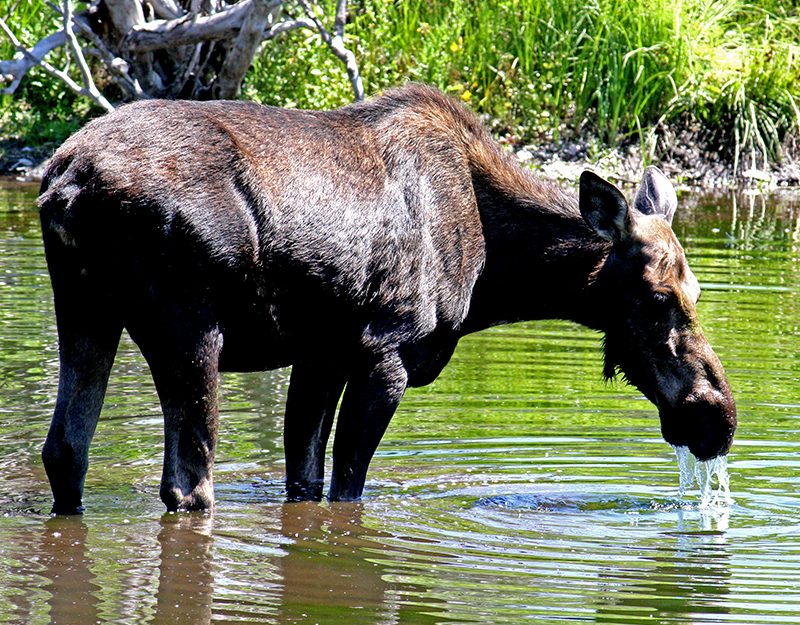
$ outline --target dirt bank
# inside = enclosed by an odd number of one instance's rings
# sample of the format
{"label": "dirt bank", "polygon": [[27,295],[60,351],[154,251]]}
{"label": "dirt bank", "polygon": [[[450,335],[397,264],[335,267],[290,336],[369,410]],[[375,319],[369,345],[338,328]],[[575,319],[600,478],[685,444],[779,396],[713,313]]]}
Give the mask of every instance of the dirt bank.
{"label": "dirt bank", "polygon": [[54,152],[60,144],[53,142],[42,145],[28,145],[24,140],[16,139],[0,140],[0,175],[13,176],[24,181],[40,180],[47,160]]}

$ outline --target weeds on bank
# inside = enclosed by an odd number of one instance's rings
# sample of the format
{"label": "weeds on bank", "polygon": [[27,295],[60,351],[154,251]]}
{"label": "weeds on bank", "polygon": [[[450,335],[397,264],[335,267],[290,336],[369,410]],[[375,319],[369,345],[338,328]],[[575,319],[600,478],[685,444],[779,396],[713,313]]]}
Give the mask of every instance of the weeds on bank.
{"label": "weeds on bank", "polygon": [[[777,0],[503,0],[492,2],[477,0],[363,0],[353,3],[348,35],[358,54],[367,89],[373,93],[408,80],[424,81],[460,97],[478,112],[487,114],[514,140],[554,139],[589,134],[610,147],[631,138],[639,142],[646,162],[659,150],[659,129],[691,120],[738,169],[757,169],[780,159],[786,134],[799,135],[800,23],[797,9]],[[340,69],[311,38],[305,50],[294,35],[268,50],[251,77],[249,96],[269,103],[316,107],[334,106],[348,101],[349,91]]]}
{"label": "weeds on bank", "polygon": [[681,33],[686,53],[680,90],[665,110],[665,119],[672,120],[685,113],[691,113],[713,137],[715,144],[732,155],[735,169],[758,169],[781,158],[783,144],[787,133],[797,136],[800,126],[797,82],[800,76],[800,23],[796,10],[769,6],[769,1],[760,6],[733,0],[707,1],[692,5],[686,12],[687,17]]}
{"label": "weeds on bank", "polygon": [[[758,169],[779,159],[788,136],[800,139],[800,20],[795,0],[720,0],[412,0],[351,0],[346,34],[348,45],[355,50],[368,94],[411,80],[432,84],[467,102],[477,112],[487,114],[511,141],[547,140],[590,135],[602,144],[613,146],[630,139],[639,142],[646,161],[665,148],[663,128],[692,122],[739,169]],[[243,96],[265,104],[327,109],[350,102],[352,92],[342,67],[317,37],[295,32],[266,43],[246,81]],[[80,105],[41,77],[38,85],[35,73],[26,87],[27,111],[57,125],[67,110]],[[22,15],[18,4],[15,15],[28,22],[27,41],[35,41],[42,22],[37,0],[30,0],[31,10]],[[0,0],[1,11],[12,0]]]}

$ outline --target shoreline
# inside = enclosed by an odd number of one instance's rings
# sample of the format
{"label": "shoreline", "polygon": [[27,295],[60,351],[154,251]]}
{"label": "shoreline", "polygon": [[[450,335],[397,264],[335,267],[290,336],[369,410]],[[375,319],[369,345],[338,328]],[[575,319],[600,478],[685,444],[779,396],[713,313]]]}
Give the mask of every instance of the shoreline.
{"label": "shoreline", "polygon": [[[502,136],[498,140],[520,163],[542,177],[567,185],[575,185],[582,171],[589,169],[618,186],[629,187],[638,185],[646,164],[640,146],[632,143],[611,148],[596,148],[588,141],[577,141],[566,139],[519,145]],[[684,142],[679,149],[674,148],[650,164],[656,164],[679,190],[709,193],[740,189],[757,189],[762,192],[800,189],[800,155],[793,155],[794,150],[785,149],[782,163],[764,168],[743,168],[740,177],[733,177],[733,167],[714,152],[705,148],[700,142]],[[30,183],[40,181],[48,160],[61,143],[53,142],[37,146],[29,146],[19,139],[0,140],[0,176]]]}
{"label": "shoreline", "polygon": [[513,150],[518,161],[542,176],[560,182],[576,182],[582,170],[589,169],[619,186],[638,186],[646,165],[651,164],[658,166],[679,190],[710,193],[741,189],[758,189],[765,192],[777,190],[800,190],[800,158],[794,157],[787,148],[781,163],[764,167],[740,167],[741,175],[737,177],[733,175],[733,165],[722,160],[718,154],[707,149],[699,142],[686,144],[679,149],[674,149],[667,154],[646,163],[639,145],[631,144],[603,149],[600,155],[590,157],[590,146],[569,140],[563,140],[542,146],[529,145]]}

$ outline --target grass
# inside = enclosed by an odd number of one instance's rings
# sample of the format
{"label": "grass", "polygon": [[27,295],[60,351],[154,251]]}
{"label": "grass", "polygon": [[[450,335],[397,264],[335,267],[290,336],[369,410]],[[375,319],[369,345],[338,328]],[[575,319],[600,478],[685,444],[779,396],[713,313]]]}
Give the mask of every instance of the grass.
{"label": "grass", "polygon": [[[432,84],[466,101],[476,112],[487,114],[512,143],[590,135],[601,145],[613,146],[631,140],[639,143],[648,161],[663,147],[663,128],[693,126],[738,169],[759,168],[779,160],[786,143],[800,137],[800,20],[797,7],[780,0],[416,0],[351,0],[346,42],[355,50],[368,94],[411,80]],[[343,68],[316,36],[297,31],[265,45],[246,81],[242,96],[261,102],[283,106],[326,108],[345,104],[353,98]],[[22,97],[55,97],[34,82],[47,83],[49,77],[32,77]],[[28,16],[27,42],[36,40],[35,28],[44,22]],[[41,113],[48,108],[36,99],[27,109]],[[332,0],[321,2],[330,16]],[[77,103],[64,101],[57,111]],[[13,0],[0,0],[1,11]]]}
{"label": "grass", "polygon": [[[376,92],[410,79],[430,83],[465,100],[478,112],[488,114],[512,141],[550,140],[588,134],[609,147],[631,139],[640,143],[647,162],[655,157],[663,127],[693,126],[738,169],[762,167],[780,160],[786,140],[800,136],[800,21],[797,9],[775,0],[502,0],[494,3],[477,0],[363,0],[352,4],[348,41],[356,48],[368,92]],[[259,60],[248,82],[247,96],[270,104],[328,108],[345,103],[351,95],[342,71],[314,39],[296,36],[278,42]]]}
{"label": "grass", "polygon": [[689,70],[680,95],[673,105],[674,111],[689,111],[715,134],[719,144],[732,150],[736,165],[746,157],[751,167],[781,158],[782,142],[788,132],[797,137],[800,127],[800,113],[798,107],[800,68],[800,21],[795,10],[790,11],[729,0],[721,2],[707,2],[705,11],[697,22],[697,32],[688,34],[694,43],[690,47]]}

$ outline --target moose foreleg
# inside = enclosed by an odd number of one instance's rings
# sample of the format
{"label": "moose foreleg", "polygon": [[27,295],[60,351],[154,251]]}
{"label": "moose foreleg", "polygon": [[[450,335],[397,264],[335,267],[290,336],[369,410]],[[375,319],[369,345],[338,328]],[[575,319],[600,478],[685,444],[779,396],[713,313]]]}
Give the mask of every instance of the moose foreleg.
{"label": "moose foreleg", "polygon": [[360,374],[353,374],[348,381],[338,419],[333,452],[333,472],[329,495],[332,502],[361,499],[368,467],[374,453],[405,391],[408,381],[408,374],[398,353],[392,352],[380,356],[371,368],[362,369]]}
{"label": "moose foreleg", "polygon": [[[212,508],[214,503],[213,480],[212,475],[218,434],[218,366],[222,340],[219,330],[215,328],[207,331],[190,347],[180,350],[178,354],[164,351],[158,359],[148,358],[164,416],[165,430],[164,460],[160,492],[161,498],[168,510],[196,510]],[[144,347],[143,352],[148,357],[148,350]]]}

